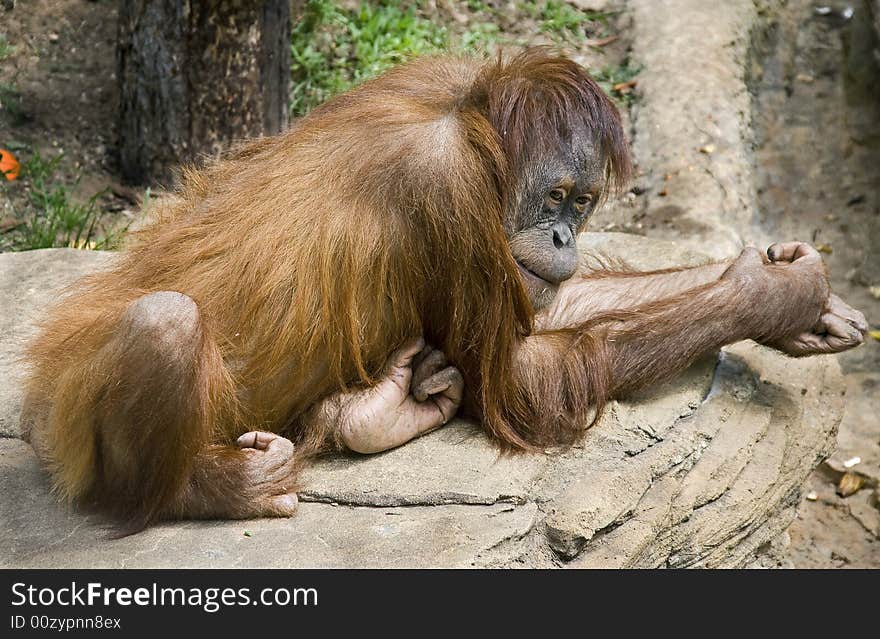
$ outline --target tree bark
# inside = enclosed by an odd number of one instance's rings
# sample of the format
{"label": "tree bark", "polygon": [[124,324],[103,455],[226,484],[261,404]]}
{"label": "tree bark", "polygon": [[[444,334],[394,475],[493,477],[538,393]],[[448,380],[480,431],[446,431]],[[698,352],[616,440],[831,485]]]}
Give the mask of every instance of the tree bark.
{"label": "tree bark", "polygon": [[122,178],[129,183],[172,185],[176,166],[197,160],[204,155],[215,155],[234,140],[277,133],[288,124],[290,0],[120,0],[117,58],[120,98],[119,155]]}

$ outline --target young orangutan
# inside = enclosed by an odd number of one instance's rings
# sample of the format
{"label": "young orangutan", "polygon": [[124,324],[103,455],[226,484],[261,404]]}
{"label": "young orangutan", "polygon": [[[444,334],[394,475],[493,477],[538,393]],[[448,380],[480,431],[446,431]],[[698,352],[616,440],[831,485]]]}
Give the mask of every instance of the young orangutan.
{"label": "young orangutan", "polygon": [[608,193],[626,183],[631,165],[617,110],[581,66],[541,50],[531,50],[506,61],[484,62],[452,57],[427,58],[405,65],[330,101],[275,138],[258,139],[202,170],[187,170],[176,198],[159,210],[156,222],[138,233],[112,269],[88,278],[54,308],[28,352],[32,367],[23,419],[33,445],[50,468],[58,491],[67,498],[94,501],[125,516],[132,531],[158,518],[290,515],[296,506],[296,475],[303,459],[333,446],[366,453],[388,449],[445,424],[461,406],[504,449],[533,450],[576,442],[608,399],[673,376],[700,355],[747,337],[792,355],[835,352],[860,344],[867,327],[863,317],[831,294],[821,256],[804,243],[774,244],[765,256],[750,248],[732,262],[653,273],[601,272],[578,276],[576,237]]}

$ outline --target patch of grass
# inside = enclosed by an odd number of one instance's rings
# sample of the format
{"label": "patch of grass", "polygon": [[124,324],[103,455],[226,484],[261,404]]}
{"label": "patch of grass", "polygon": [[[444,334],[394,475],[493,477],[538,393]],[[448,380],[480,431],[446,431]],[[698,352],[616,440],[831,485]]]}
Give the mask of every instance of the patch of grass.
{"label": "patch of grass", "polygon": [[634,80],[641,70],[641,66],[633,66],[627,62],[620,65],[605,67],[599,70],[590,71],[592,76],[604,91],[618,100],[627,106],[631,105],[635,98],[634,93],[629,89],[615,88]]}
{"label": "patch of grass", "polygon": [[7,38],[4,34],[0,34],[0,62],[11,56],[15,52],[15,48],[9,42]]}
{"label": "patch of grass", "polygon": [[469,10],[475,12],[483,11],[487,10],[491,10],[492,8],[488,3],[482,0],[467,0],[466,4]]}
{"label": "patch of grass", "polygon": [[547,0],[543,2],[520,2],[517,6],[520,11],[539,22],[539,29],[557,41],[578,43],[585,39],[588,31],[592,33],[596,31],[598,26],[606,26],[613,13],[609,12],[589,11],[581,10],[562,0]]}
{"label": "patch of grass", "polygon": [[573,35],[580,40],[585,36],[584,24],[587,20],[583,11],[577,9],[565,2],[558,0],[549,0],[541,6],[540,17],[542,21],[541,30],[550,33],[564,35]]}
{"label": "patch of grass", "polygon": [[26,195],[24,206],[18,217],[24,221],[23,225],[13,232],[12,248],[19,251],[44,248],[63,247],[86,249],[103,249],[114,248],[122,236],[110,235],[98,236],[98,225],[104,213],[96,203],[105,191],[94,194],[84,205],[72,200],[71,191],[78,181],[69,186],[55,178],[62,155],[47,160],[36,153],[22,165],[19,179],[11,187],[4,184],[3,188],[23,188]]}
{"label": "patch of grass", "polygon": [[506,39],[501,32],[499,26],[494,22],[480,22],[472,25],[461,35],[460,46],[461,51],[474,53],[485,52],[488,48],[506,41]]}
{"label": "patch of grass", "polygon": [[291,94],[291,111],[294,116],[302,115],[327,99],[380,73],[398,63],[417,55],[440,51],[448,46],[449,37],[446,29],[417,15],[415,7],[392,1],[362,3],[357,10],[346,9],[331,0],[308,0],[303,17],[293,28],[291,48],[293,80]]}
{"label": "patch of grass", "polygon": [[[446,27],[424,17],[418,11],[419,3],[402,0],[362,1],[356,8],[336,0],[307,0],[302,16],[292,29],[291,48],[292,63],[291,116],[302,116],[318,105],[399,63],[419,55],[449,51],[473,54],[487,53],[501,43],[515,43],[498,27],[498,21],[492,18],[499,10],[480,0],[468,0],[467,9],[474,13],[486,13],[489,18],[473,15],[464,32],[456,38]],[[541,30],[560,42],[579,42],[606,26],[613,13],[582,11],[562,0],[548,0],[544,2],[518,2],[517,9],[539,22]]]}

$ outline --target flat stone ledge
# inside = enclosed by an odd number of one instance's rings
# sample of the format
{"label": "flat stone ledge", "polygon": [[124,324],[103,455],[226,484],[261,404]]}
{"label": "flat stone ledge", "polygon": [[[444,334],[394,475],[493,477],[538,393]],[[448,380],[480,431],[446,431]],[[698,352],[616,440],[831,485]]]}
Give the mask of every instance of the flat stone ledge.
{"label": "flat stone ledge", "polygon": [[[77,277],[107,266],[112,256],[68,250],[0,255],[0,371],[4,373],[0,420],[5,438],[0,441],[0,567],[376,566],[723,566],[748,564],[756,548],[782,531],[791,520],[804,477],[831,450],[842,411],[841,378],[834,358],[802,359],[795,368],[782,356],[750,343],[735,345],[720,359],[708,357],[668,384],[624,402],[613,402],[603,419],[572,449],[556,454],[500,457],[476,425],[460,420],[398,449],[374,456],[336,455],[319,460],[305,472],[300,512],[291,519],[165,523],[125,539],[108,540],[108,520],[54,502],[46,476],[27,444],[17,439],[20,369],[14,358],[46,307]],[[645,270],[706,262],[704,254],[672,243],[619,234],[586,234],[580,241],[586,265],[612,258],[628,266]]]}

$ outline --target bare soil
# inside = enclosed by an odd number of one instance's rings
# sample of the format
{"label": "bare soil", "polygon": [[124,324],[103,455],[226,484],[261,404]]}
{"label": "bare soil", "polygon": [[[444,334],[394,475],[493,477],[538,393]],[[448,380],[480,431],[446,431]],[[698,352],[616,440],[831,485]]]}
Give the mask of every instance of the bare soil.
{"label": "bare soil", "polygon": [[112,156],[115,137],[116,106],[115,61],[116,7],[114,2],[107,0],[97,2],[35,0],[20,4],[12,12],[0,13],[0,34],[5,35],[14,52],[0,64],[0,83],[14,88],[20,96],[0,111],[0,145],[24,147],[23,155],[35,150],[50,157],[60,153],[66,155],[62,167],[70,180],[82,172],[88,177],[82,187],[87,192],[112,181]]}
{"label": "bare soil", "polygon": [[[830,15],[819,15],[812,1],[790,0],[767,35],[765,57],[754,81],[756,150],[761,225],[775,238],[807,240],[824,250],[834,290],[849,303],[863,311],[875,330],[880,322],[880,291],[871,292],[871,287],[880,285],[880,72],[875,55],[877,43],[865,2],[822,3],[832,8]],[[880,342],[869,338],[866,345],[838,356],[847,380],[847,406],[838,437],[838,450],[828,463],[840,471],[844,461],[858,457],[862,460],[851,469],[865,480],[862,490],[844,499],[834,491],[841,474],[823,465],[809,479],[807,495],[789,532],[790,543],[776,551],[782,563],[799,567],[880,567],[880,513],[875,492],[880,472]],[[848,6],[855,10],[849,19],[843,13]]]}

